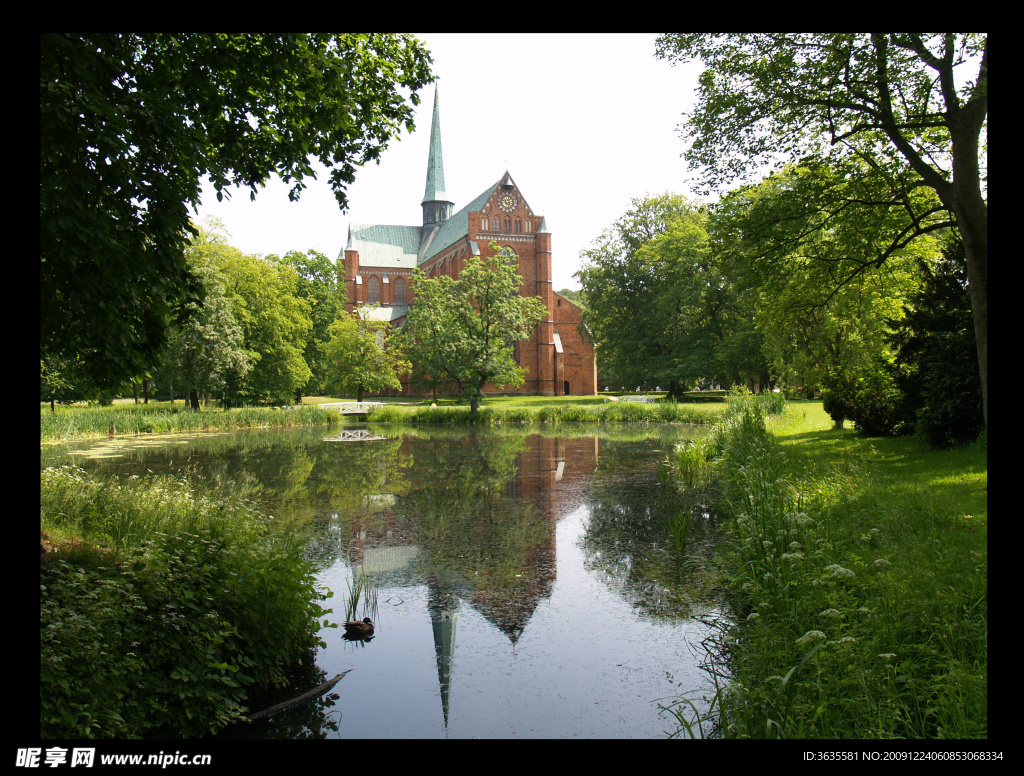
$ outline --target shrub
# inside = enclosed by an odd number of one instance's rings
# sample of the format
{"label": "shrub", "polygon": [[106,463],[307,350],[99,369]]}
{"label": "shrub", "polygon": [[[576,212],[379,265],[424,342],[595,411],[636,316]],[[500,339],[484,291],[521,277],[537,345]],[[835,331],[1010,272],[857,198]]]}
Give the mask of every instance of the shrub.
{"label": "shrub", "polygon": [[72,551],[49,554],[41,569],[41,730],[43,738],[176,737],[198,736],[216,731],[243,716],[248,688],[284,683],[286,672],[320,643],[323,594],[315,588],[313,572],[297,544],[270,529],[269,522],[250,505],[224,496],[197,493],[171,479],[94,482],[74,468],[45,470],[41,479],[41,523],[51,534],[77,537]]}
{"label": "shrub", "polygon": [[857,380],[851,411],[852,418],[858,429],[866,434],[888,436],[913,433],[913,415],[909,412],[903,395],[893,378],[885,371],[877,370],[868,372]]}

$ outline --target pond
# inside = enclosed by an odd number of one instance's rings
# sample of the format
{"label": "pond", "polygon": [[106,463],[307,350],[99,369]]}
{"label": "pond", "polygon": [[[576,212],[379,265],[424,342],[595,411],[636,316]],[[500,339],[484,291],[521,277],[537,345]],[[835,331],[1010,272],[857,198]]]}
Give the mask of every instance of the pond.
{"label": "pond", "polygon": [[[480,431],[385,426],[343,427],[363,432],[341,440],[342,426],[105,440],[42,449],[42,466],[72,462],[97,476],[169,474],[243,491],[282,524],[304,532],[321,586],[333,591],[331,620],[343,621],[354,580],[367,579],[377,601],[371,614],[361,598],[358,618],[370,613],[377,627],[372,641],[346,641],[341,627],[321,632],[326,644],[282,696],[260,699],[266,707],[351,668],[330,693],[295,709],[228,731],[223,735],[265,738],[653,738],[677,727],[660,707],[682,692],[708,687],[711,679],[700,667],[708,620],[728,616],[705,565],[718,538],[718,523],[703,504],[658,482],[657,467],[675,442],[705,432],[695,427],[657,424],[536,431],[538,427]],[[690,517],[685,557],[674,548],[669,522],[682,511]]]}

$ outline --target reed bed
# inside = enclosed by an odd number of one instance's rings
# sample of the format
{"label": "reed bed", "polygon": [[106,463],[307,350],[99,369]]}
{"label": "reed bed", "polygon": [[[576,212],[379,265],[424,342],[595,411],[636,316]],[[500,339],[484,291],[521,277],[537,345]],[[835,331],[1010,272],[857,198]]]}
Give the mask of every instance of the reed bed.
{"label": "reed bed", "polygon": [[[763,410],[739,403],[712,435],[717,441],[710,464],[723,491],[722,507],[729,517],[728,561],[736,620],[716,622],[716,636],[708,641],[707,667],[715,678],[715,691],[699,706],[690,693],[665,706],[679,723],[674,735],[737,738],[984,738],[987,734],[987,565],[985,503],[986,453],[984,441],[954,453],[929,451],[913,439],[870,439],[851,431],[809,430],[790,416],[789,430],[799,429],[800,441],[784,445],[768,430]],[[678,471],[677,483],[687,482],[686,472]]]}
{"label": "reed bed", "polygon": [[228,410],[206,410],[197,412],[163,406],[150,407],[143,405],[116,405],[109,407],[60,407],[54,413],[47,407],[41,411],[40,428],[42,442],[61,442],[105,436],[162,433],[182,433],[251,428],[266,428],[280,426],[305,426],[341,422],[341,415],[337,410],[310,405],[286,408],[239,408]]}
{"label": "reed bed", "polygon": [[481,407],[474,415],[464,406],[410,407],[387,405],[375,408],[369,413],[368,420],[377,423],[430,424],[456,425],[471,424],[490,426],[507,424],[618,423],[667,423],[710,424],[721,416],[725,408],[719,405],[694,405],[666,401],[648,404],[625,402],[611,402],[604,404],[578,404],[570,403],[533,407],[529,406],[502,408]]}

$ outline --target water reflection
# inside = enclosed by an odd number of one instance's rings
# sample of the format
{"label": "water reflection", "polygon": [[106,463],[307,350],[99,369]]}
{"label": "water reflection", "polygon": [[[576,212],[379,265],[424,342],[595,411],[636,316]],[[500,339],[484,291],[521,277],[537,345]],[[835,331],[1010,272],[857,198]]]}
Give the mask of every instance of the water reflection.
{"label": "water reflection", "polygon": [[[75,445],[44,452],[43,466],[70,459],[100,474],[169,473],[243,491],[279,522],[306,533],[308,552],[324,585],[335,591],[335,619],[344,620],[344,594],[355,577],[372,579],[378,611],[374,641],[351,643],[337,630],[321,634],[329,645],[291,686],[305,688],[349,668],[357,667],[324,699],[231,733],[264,737],[605,736],[653,736],[670,726],[657,716],[656,699],[671,694],[678,680],[689,690],[705,682],[687,645],[703,635],[692,615],[716,606],[709,582],[674,553],[667,522],[682,509],[692,512],[688,557],[711,552],[716,527],[697,505],[658,484],[654,469],[674,441],[698,431],[676,427],[636,427],[559,436],[530,429],[486,431],[380,427],[362,438],[345,440],[322,429],[274,430],[182,439],[166,445]],[[284,699],[261,699],[261,708]]]}

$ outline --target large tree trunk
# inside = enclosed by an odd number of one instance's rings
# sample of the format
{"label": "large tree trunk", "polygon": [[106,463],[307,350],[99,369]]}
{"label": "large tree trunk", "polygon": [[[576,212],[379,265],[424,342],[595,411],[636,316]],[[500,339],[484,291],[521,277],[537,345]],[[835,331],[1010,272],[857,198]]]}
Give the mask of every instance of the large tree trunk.
{"label": "large tree trunk", "polygon": [[188,401],[191,411],[200,411],[200,404],[198,391],[195,389],[190,389],[188,397]]}
{"label": "large tree trunk", "polygon": [[987,429],[987,206],[981,190],[981,176],[978,158],[980,131],[987,113],[987,98],[970,101],[962,110],[951,112],[949,119],[949,129],[953,144],[953,181],[947,192],[939,190],[940,199],[953,213],[964,245],[982,393],[984,421]]}
{"label": "large tree trunk", "polygon": [[984,421],[987,429],[987,235],[976,241],[975,245],[969,247],[964,230],[961,230],[966,248],[967,270],[971,300],[972,316],[976,341],[979,370],[981,383]]}

